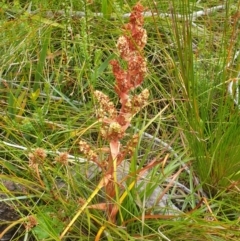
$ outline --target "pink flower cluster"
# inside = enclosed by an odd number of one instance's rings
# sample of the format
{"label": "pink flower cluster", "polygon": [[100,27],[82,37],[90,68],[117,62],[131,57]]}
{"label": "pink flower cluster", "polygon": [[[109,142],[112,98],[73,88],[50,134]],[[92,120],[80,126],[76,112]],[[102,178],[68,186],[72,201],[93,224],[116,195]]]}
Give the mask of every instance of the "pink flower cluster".
{"label": "pink flower cluster", "polygon": [[95,96],[98,102],[99,106],[97,109],[97,115],[103,124],[101,131],[103,137],[111,142],[111,140],[118,141],[124,136],[126,130],[129,126],[132,118],[146,103],[149,96],[149,93],[147,89],[143,90],[139,95],[131,96],[130,91],[142,84],[147,70],[145,59],[142,54],[142,51],[147,41],[147,35],[146,31],[143,27],[143,18],[142,13],[144,9],[142,5],[138,4],[134,7],[130,16],[130,20],[128,24],[125,24],[123,28],[124,32],[123,36],[119,37],[117,43],[117,47],[121,58],[128,64],[126,69],[121,68],[120,63],[116,60],[111,61],[112,68],[116,81],[115,90],[120,99],[121,108],[118,112],[113,104],[106,95],[99,91],[95,91]]}
{"label": "pink flower cluster", "polygon": [[115,89],[120,98],[124,100],[124,95],[128,94],[129,91],[138,86],[142,83],[147,70],[146,66],[146,62],[141,52],[143,49],[147,41],[147,34],[145,29],[143,29],[143,22],[144,22],[143,18],[142,13],[144,9],[139,3],[133,9],[130,18],[130,22],[124,26],[124,35],[118,38],[117,47],[119,51],[121,58],[126,61],[128,66],[127,70],[123,70],[120,66],[118,61],[114,60],[111,63],[113,70],[114,75],[116,79],[116,84]]}

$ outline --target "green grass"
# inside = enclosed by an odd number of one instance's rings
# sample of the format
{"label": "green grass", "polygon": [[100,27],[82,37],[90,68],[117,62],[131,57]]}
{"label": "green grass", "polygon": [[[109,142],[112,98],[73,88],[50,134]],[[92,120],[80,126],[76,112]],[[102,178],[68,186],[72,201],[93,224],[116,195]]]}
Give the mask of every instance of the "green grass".
{"label": "green grass", "polygon": [[[115,225],[109,222],[105,212],[92,208],[85,208],[62,240],[234,240],[239,240],[240,196],[240,155],[239,100],[236,95],[239,85],[237,81],[232,97],[228,91],[228,85],[233,80],[239,78],[239,15],[240,7],[238,1],[230,0],[225,3],[218,1],[159,1],[143,0],[142,4],[152,13],[168,13],[168,16],[150,16],[145,18],[145,28],[148,34],[148,41],[144,51],[148,66],[148,72],[142,87],[150,90],[149,104],[135,116],[124,140],[124,144],[128,142],[133,134],[140,133],[140,139],[136,149],[128,161],[130,178],[124,183],[127,196],[122,204]],[[116,41],[122,33],[121,26],[129,20],[121,17],[125,13],[129,13],[136,1],[66,1],[62,3],[58,1],[17,1],[0,3],[0,136],[0,194],[5,193],[0,202],[9,204],[18,214],[17,218],[8,222],[0,219],[0,231],[3,224],[7,227],[11,225],[19,229],[14,240],[59,240],[59,236],[84,204],[94,192],[103,174],[95,168],[89,175],[90,164],[79,151],[78,142],[85,139],[99,155],[105,156],[101,149],[107,145],[99,136],[99,124],[95,115],[95,101],[92,91],[100,90],[107,94],[119,107],[117,96],[114,90],[114,80],[109,63],[111,59],[117,58]],[[44,163],[39,163],[39,176],[29,165],[29,154],[37,148],[43,148],[48,153]],[[135,175],[155,157],[162,162],[151,168],[145,176],[140,180],[140,184],[130,188]],[[196,18],[192,24],[191,13],[221,5],[225,8]],[[155,203],[149,208],[148,201],[152,196],[155,201],[162,198],[164,193],[168,196],[168,206],[160,208]],[[92,199],[88,206],[107,201],[103,187]],[[58,151],[70,153],[67,166],[57,162]],[[9,180],[19,186],[10,192],[4,185]],[[33,216],[38,224],[32,228],[27,216]],[[85,17],[73,16],[71,11],[84,11]],[[102,11],[104,17],[95,17],[94,13]],[[54,12],[62,9],[64,14]],[[179,210],[172,210],[175,205]]]}

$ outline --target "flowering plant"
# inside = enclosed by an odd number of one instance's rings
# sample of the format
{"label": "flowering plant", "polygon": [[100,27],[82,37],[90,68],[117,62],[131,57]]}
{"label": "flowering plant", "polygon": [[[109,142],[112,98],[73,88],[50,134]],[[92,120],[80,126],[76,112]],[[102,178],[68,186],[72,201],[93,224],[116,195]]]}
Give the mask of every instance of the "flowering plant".
{"label": "flowering plant", "polygon": [[[120,67],[119,61],[115,60],[111,61],[112,69],[116,80],[115,87],[115,91],[119,97],[121,105],[120,110],[117,110],[113,103],[110,101],[109,97],[99,91],[94,92],[96,98],[99,105],[97,109],[97,114],[99,121],[102,123],[101,132],[102,137],[109,142],[110,152],[108,156],[107,165],[105,168],[105,174],[111,178],[106,186],[106,192],[110,198],[114,198],[116,194],[115,187],[116,177],[114,181],[115,168],[125,159],[126,155],[131,153],[138,141],[137,142],[138,137],[133,135],[133,137],[126,146],[122,146],[120,141],[124,136],[127,129],[130,125],[132,118],[146,103],[150,93],[145,88],[139,95],[131,95],[132,90],[133,90],[142,84],[147,70],[146,66],[146,62],[142,54],[142,51],[147,41],[147,36],[146,31],[143,27],[143,18],[142,13],[144,9],[142,5],[138,4],[133,9],[131,14],[129,23],[123,26],[124,34],[117,40],[117,47],[121,58],[126,62],[127,66],[126,70]],[[110,221],[114,221],[116,213],[116,209],[112,208],[108,208]]]}
{"label": "flowering plant", "polygon": [[[145,59],[142,52],[147,40],[147,36],[146,31],[143,27],[144,20],[142,14],[144,9],[142,5],[138,3],[134,6],[131,14],[129,23],[125,24],[123,28],[123,35],[117,40],[117,47],[121,59],[126,62],[127,68],[125,69],[121,68],[119,61],[115,60],[110,62],[116,82],[114,89],[120,100],[121,108],[117,109],[114,104],[107,95],[97,90],[93,93],[97,101],[96,116],[101,124],[100,133],[103,139],[109,143],[109,147],[100,149],[106,152],[105,159],[101,159],[88,143],[84,141],[79,142],[80,151],[90,160],[96,163],[102,169],[103,177],[89,199],[85,201],[82,207],[62,234],[61,237],[63,237],[67,230],[85,208],[86,207],[100,209],[106,211],[110,222],[115,223],[117,214],[119,210],[119,206],[124,198],[119,201],[117,196],[118,192],[118,187],[116,175],[117,168],[126,158],[126,156],[132,154],[138,142],[138,136],[134,135],[124,147],[121,143],[121,139],[124,137],[134,115],[139,112],[146,103],[149,96],[148,90],[144,89],[140,94],[136,95],[132,94],[132,91],[142,84],[147,70]],[[92,205],[88,205],[91,200],[99,191],[99,190],[105,186],[105,192],[109,202]],[[116,204],[112,204],[111,200],[116,200]]]}

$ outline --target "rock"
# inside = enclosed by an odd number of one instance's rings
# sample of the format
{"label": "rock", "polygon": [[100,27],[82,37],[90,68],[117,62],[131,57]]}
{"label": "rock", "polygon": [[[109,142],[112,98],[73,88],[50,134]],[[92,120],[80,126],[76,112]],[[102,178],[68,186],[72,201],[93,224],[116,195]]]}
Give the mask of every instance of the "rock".
{"label": "rock", "polygon": [[[9,201],[7,196],[4,192],[0,191],[0,235],[11,223],[11,221],[14,221],[19,219],[20,217],[16,211],[13,204]],[[14,227],[14,228],[8,231],[4,236],[0,238],[0,241],[2,241],[13,240],[16,234],[17,237],[16,230],[17,232],[17,227]],[[11,181],[2,181],[2,183],[8,191],[15,191],[17,188],[17,184]]]}

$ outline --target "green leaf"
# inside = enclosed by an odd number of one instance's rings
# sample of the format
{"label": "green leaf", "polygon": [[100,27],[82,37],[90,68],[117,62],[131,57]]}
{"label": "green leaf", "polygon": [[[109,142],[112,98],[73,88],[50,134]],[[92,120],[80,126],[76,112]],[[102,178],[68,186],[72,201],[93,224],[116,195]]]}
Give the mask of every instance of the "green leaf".
{"label": "green leaf", "polygon": [[31,93],[30,96],[30,97],[32,101],[36,101],[40,94],[40,89],[37,89],[37,90]]}
{"label": "green leaf", "polygon": [[45,64],[46,57],[51,34],[51,29],[48,29],[45,34],[42,41],[41,42],[42,44],[40,46],[41,50],[40,48],[39,59],[37,65],[37,69],[35,75],[34,87],[33,88],[35,92],[39,87],[40,89],[40,84],[42,77],[43,76],[44,76],[43,72]]}
{"label": "green leaf", "polygon": [[101,8],[104,18],[109,19],[111,17],[112,11],[112,4],[111,0],[102,0],[102,10]]}
{"label": "green leaf", "polygon": [[32,231],[37,238],[37,240],[44,240],[48,238],[56,238],[60,235],[59,234],[63,228],[64,227],[62,222],[58,219],[56,209],[53,213],[54,207],[52,211],[50,206],[45,208],[43,207],[37,216],[37,219],[38,225],[33,228]]}

